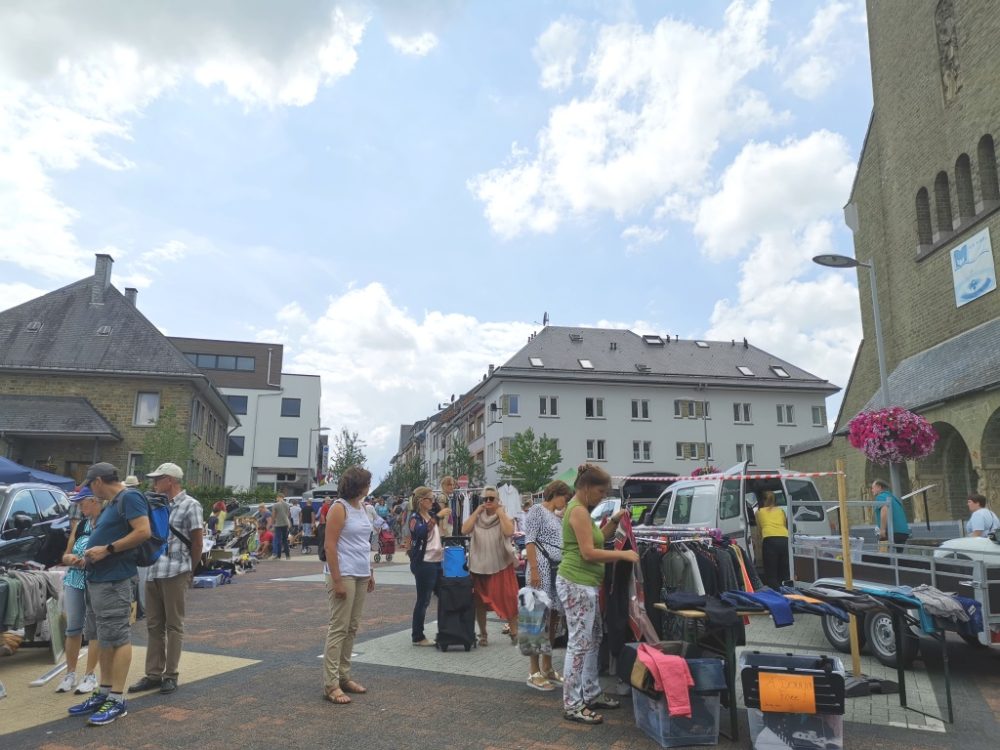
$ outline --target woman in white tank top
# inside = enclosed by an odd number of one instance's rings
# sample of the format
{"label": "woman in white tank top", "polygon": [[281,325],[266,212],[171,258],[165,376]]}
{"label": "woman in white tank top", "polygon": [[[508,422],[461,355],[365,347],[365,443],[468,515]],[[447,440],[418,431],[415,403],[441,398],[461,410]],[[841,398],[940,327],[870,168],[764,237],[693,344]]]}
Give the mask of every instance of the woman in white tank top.
{"label": "woman in white tank top", "polygon": [[351,702],[350,694],[365,694],[367,689],[352,679],[350,658],[366,595],[373,591],[375,583],[369,555],[372,525],[362,501],[370,489],[371,473],[356,465],[344,471],[339,482],[340,497],[329,510],[325,538],[327,564],[326,577],[330,611],[330,617],[324,659],[325,699],[340,706]]}

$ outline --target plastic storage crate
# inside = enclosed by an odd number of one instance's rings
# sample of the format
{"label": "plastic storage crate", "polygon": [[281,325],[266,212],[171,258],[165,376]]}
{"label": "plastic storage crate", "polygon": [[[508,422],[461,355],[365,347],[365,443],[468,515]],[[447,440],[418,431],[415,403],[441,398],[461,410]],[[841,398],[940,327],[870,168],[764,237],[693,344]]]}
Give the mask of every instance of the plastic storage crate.
{"label": "plastic storage crate", "polygon": [[723,662],[717,659],[693,659],[688,662],[695,685],[690,692],[692,714],[690,718],[670,716],[666,700],[662,694],[648,694],[633,687],[632,691],[634,715],[637,726],[648,736],[664,748],[698,745],[717,745],[719,736],[720,698],[719,693],[725,689]]}
{"label": "plastic storage crate", "polygon": [[745,704],[747,708],[750,736],[754,750],[840,750],[843,746],[843,727],[845,670],[840,659],[827,656],[762,653],[754,651],[742,654],[739,664]]}

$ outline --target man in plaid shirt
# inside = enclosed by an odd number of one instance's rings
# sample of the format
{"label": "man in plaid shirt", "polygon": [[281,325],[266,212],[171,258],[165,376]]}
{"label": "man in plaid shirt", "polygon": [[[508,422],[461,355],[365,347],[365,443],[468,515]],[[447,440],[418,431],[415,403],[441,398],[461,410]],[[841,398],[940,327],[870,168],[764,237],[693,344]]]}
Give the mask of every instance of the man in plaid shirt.
{"label": "man in plaid shirt", "polygon": [[144,677],[128,688],[130,693],[159,689],[161,694],[169,694],[177,689],[178,665],[182,649],[186,591],[190,586],[194,570],[201,558],[204,532],[203,509],[198,500],[186,494],[181,485],[184,471],[175,463],[164,463],[147,476],[152,482],[154,491],[170,498],[170,529],[167,548],[157,561],[148,568],[146,585],[146,611],[148,638]]}

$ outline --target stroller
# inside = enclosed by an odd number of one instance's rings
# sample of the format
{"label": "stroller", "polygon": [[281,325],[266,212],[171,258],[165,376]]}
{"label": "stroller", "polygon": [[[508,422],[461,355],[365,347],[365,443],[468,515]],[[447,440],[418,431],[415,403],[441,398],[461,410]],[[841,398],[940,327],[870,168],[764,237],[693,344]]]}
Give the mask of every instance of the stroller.
{"label": "stroller", "polygon": [[378,549],[375,553],[373,562],[378,563],[382,561],[383,555],[386,562],[391,562],[396,546],[396,541],[394,533],[388,527],[383,527],[377,532],[378,536]]}

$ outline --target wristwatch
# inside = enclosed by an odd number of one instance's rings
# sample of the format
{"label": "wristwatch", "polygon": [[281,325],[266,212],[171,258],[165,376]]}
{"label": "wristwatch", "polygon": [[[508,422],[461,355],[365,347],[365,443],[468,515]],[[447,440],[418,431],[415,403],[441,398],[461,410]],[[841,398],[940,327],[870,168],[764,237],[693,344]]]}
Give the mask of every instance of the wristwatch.
{"label": "wristwatch", "polygon": [[115,548],[113,543],[108,543],[110,544],[106,545],[106,549],[109,554],[113,554],[115,552]]}

